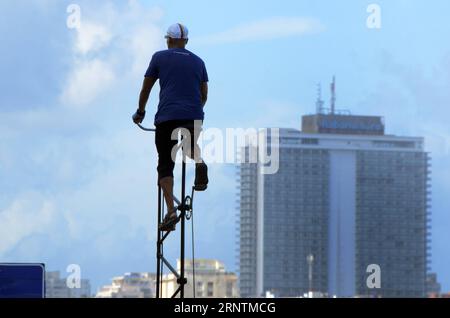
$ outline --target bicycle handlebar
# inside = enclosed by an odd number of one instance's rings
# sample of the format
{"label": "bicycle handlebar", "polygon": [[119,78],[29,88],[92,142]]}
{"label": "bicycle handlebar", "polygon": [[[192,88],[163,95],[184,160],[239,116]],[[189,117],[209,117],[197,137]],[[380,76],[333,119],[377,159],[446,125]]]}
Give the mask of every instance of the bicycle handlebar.
{"label": "bicycle handlebar", "polygon": [[137,124],[138,127],[145,131],[151,132],[155,132],[156,130],[152,128],[153,129],[147,128],[146,128],[140,124]]}

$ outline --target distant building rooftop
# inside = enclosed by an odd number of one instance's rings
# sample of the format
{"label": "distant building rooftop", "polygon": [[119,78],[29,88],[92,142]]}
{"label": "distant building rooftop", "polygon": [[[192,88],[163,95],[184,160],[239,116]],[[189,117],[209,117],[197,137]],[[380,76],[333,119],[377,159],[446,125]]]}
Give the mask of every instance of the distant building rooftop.
{"label": "distant building rooftop", "polygon": [[318,113],[320,114],[308,115],[302,117],[302,132],[307,133],[341,134],[362,135],[385,135],[385,129],[384,118],[379,116],[358,116],[354,115],[332,114],[334,113],[326,114]]}

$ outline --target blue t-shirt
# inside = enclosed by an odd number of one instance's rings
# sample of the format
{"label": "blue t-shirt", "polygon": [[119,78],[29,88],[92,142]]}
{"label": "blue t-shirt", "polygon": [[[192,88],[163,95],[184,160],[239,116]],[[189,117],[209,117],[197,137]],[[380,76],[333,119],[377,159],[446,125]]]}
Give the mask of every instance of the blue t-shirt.
{"label": "blue t-shirt", "polygon": [[159,79],[160,83],[160,99],[157,112],[155,116],[155,125],[170,120],[204,120],[204,114],[202,105],[201,84],[208,81],[208,76],[205,64],[202,59],[186,49],[180,49],[176,48],[157,52],[153,56],[145,76]]}

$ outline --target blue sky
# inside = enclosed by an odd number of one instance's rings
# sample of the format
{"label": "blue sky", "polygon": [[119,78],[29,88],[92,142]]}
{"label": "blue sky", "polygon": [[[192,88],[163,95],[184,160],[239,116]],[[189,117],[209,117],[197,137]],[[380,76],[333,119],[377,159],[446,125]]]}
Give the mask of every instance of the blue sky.
{"label": "blue sky", "polygon": [[[0,261],[38,261],[47,263],[48,269],[64,271],[69,263],[81,264],[83,276],[91,279],[95,288],[108,283],[111,277],[130,271],[154,271],[155,185],[155,154],[152,137],[136,130],[129,119],[135,108],[143,74],[153,52],[164,47],[163,34],[168,25],[179,21],[189,26],[191,39],[188,47],[206,61],[211,82],[206,127],[300,127],[301,114],[314,112],[317,82],[323,83],[325,101],[329,98],[327,87],[332,75],[337,75],[338,108],[350,109],[355,114],[384,115],[389,134],[423,136],[433,159],[433,204],[432,267],[446,291],[450,290],[450,254],[447,247],[450,203],[450,131],[448,123],[450,96],[450,45],[447,41],[450,25],[447,21],[450,5],[449,1],[376,1],[382,9],[382,29],[376,30],[366,28],[367,6],[375,1],[237,1],[166,1],[83,1],[21,0],[0,2],[0,73],[0,219]],[[208,193],[196,196],[196,230],[197,256],[222,259],[230,270],[235,270],[235,168],[231,165],[211,165],[212,182]],[[81,31],[67,28],[67,6],[72,2],[81,5]],[[167,254],[175,260],[177,248],[175,241],[167,247]],[[157,94],[153,92],[148,110],[156,108]]]}

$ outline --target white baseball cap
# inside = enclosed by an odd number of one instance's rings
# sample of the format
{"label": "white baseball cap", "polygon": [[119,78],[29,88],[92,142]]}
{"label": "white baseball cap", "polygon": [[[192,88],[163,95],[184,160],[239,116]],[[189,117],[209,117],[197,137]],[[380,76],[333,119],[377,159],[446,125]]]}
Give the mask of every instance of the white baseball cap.
{"label": "white baseball cap", "polygon": [[165,38],[180,39],[188,39],[188,35],[189,31],[188,31],[187,27],[179,23],[177,23],[170,26],[167,31],[167,36],[166,34]]}

